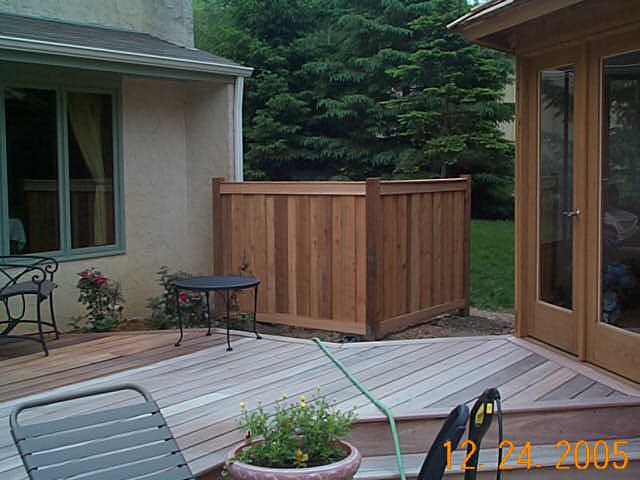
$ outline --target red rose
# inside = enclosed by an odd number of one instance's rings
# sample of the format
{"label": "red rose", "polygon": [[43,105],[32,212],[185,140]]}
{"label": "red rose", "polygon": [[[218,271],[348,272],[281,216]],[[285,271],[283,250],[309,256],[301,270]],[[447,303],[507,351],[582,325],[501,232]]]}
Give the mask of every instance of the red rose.
{"label": "red rose", "polygon": [[181,302],[185,302],[189,300],[189,296],[188,293],[184,292],[180,292],[179,295],[179,301]]}
{"label": "red rose", "polygon": [[103,285],[107,281],[105,277],[100,277],[95,280],[95,283],[100,286],[101,285]]}

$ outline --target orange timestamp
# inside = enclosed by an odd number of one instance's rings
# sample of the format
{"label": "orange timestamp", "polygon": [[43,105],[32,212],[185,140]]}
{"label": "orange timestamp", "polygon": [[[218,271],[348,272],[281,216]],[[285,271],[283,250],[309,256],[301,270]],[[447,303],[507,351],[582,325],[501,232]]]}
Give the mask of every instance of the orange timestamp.
{"label": "orange timestamp", "polygon": [[[598,470],[605,470],[609,468],[617,470],[624,470],[628,465],[629,459],[624,447],[628,444],[628,440],[614,440],[611,446],[604,440],[591,441],[581,440],[574,442],[566,440],[560,440],[554,445],[558,453],[554,468],[558,470],[568,470],[572,469],[586,470],[592,467]],[[500,443],[498,447],[504,449],[504,455],[498,466],[498,470],[511,470],[515,468],[513,464],[507,464],[510,457],[517,454],[515,465],[522,466],[528,470],[551,466],[548,462],[544,464],[536,463],[532,457],[531,443],[527,441],[521,446],[516,446],[513,441],[504,439]],[[459,465],[461,470],[473,470],[485,466],[481,463],[476,467],[471,462],[472,457],[477,453],[478,447],[473,440],[465,440],[460,445],[461,449],[467,449],[466,456]],[[452,469],[452,442],[448,441],[443,444],[446,451],[446,469]]]}

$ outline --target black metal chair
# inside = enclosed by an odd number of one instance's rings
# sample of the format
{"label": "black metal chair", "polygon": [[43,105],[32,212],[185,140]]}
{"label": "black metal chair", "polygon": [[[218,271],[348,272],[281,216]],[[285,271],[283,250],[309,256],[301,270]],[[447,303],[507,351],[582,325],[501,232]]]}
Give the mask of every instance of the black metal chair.
{"label": "black metal chair", "polygon": [[[157,404],[145,389],[131,384],[93,389],[73,394],[62,395],[24,403],[14,408],[9,419],[12,436],[31,480],[53,480],[79,477],[83,480],[122,480],[142,478],[146,480],[194,480],[193,476]],[[107,397],[103,397],[106,407],[90,413],[55,418],[45,422],[32,424],[20,424],[17,417],[24,411],[52,405],[60,405],[73,400],[95,397],[92,401],[98,403],[101,396],[126,391],[138,392],[144,400],[126,401],[126,405],[114,408]]]}
{"label": "black metal chair", "polygon": [[[41,343],[45,355],[49,355],[44,336],[45,333],[55,333],[56,339],[59,338],[59,332],[56,324],[53,301],[53,292],[57,285],[54,282],[54,274],[58,269],[58,262],[50,257],[34,256],[0,256],[0,301],[4,306],[5,319],[0,320],[0,328],[4,327],[0,333],[0,337],[32,340]],[[38,328],[38,336],[10,334],[19,323],[27,323],[36,324]],[[51,321],[44,321],[42,317],[41,304],[48,298]],[[35,319],[29,317],[27,298],[33,297],[35,301]],[[43,326],[53,327],[51,331],[44,331]]]}

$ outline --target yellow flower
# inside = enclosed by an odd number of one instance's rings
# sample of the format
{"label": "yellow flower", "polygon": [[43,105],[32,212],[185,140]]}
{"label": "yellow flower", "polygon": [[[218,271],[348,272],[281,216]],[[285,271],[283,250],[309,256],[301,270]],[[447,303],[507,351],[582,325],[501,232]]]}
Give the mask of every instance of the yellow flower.
{"label": "yellow flower", "polygon": [[301,395],[300,398],[300,400],[304,402],[305,400],[306,402],[306,397],[303,395]]}
{"label": "yellow flower", "polygon": [[304,467],[308,461],[308,454],[304,452],[299,448],[295,451],[295,455],[294,464],[297,466]]}
{"label": "yellow flower", "polygon": [[283,399],[287,399],[288,397],[289,396],[285,393],[283,393],[282,396]]}
{"label": "yellow flower", "polygon": [[306,406],[306,402],[304,401],[300,401],[299,405],[301,409],[302,408],[305,408]]}
{"label": "yellow flower", "polygon": [[241,401],[240,404],[240,408],[244,409],[246,407],[246,403],[243,401]]}

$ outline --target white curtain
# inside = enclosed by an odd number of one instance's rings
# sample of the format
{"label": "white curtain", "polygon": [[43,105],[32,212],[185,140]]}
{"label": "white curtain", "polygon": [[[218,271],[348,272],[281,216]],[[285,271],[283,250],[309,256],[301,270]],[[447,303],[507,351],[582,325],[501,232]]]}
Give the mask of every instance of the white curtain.
{"label": "white curtain", "polygon": [[100,95],[88,93],[67,93],[67,104],[69,120],[73,134],[82,153],[86,165],[91,174],[96,185],[94,204],[94,245],[104,245],[107,241],[107,209],[105,183],[105,171],[102,147],[102,104]]}

